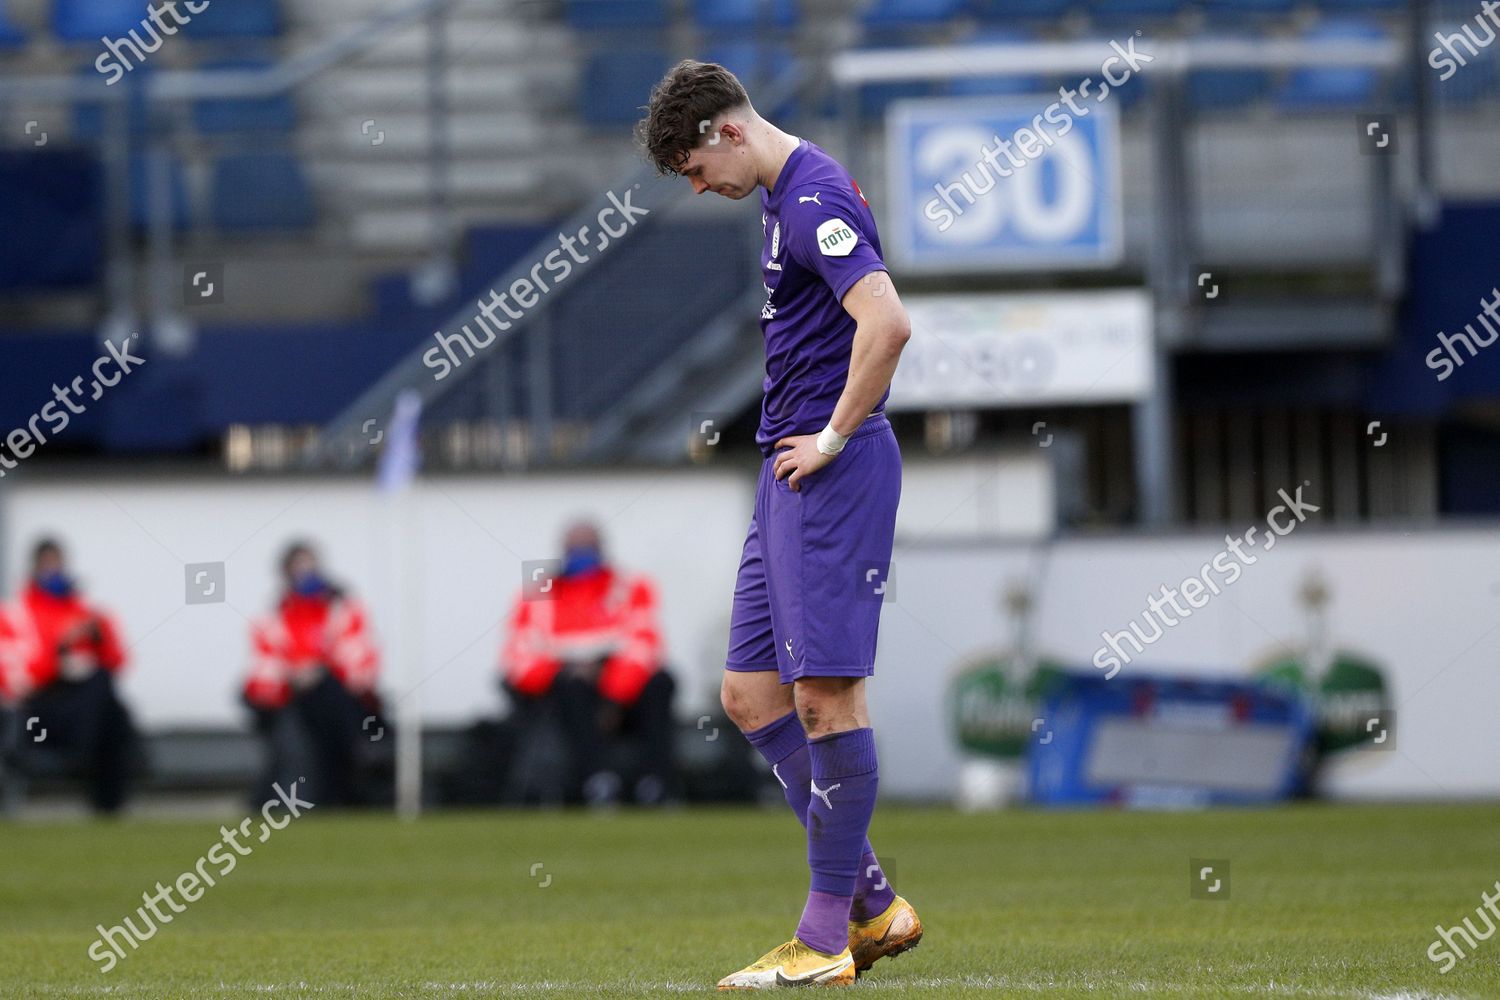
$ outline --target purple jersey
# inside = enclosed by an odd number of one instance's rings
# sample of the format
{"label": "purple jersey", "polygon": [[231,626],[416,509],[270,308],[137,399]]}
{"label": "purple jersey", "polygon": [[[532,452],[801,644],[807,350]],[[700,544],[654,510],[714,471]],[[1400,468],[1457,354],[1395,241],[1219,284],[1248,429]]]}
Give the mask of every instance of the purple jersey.
{"label": "purple jersey", "polygon": [[[847,381],[856,324],[840,303],[847,292],[865,275],[885,269],[874,219],[861,192],[847,171],[817,145],[802,139],[782,168],[772,191],[762,191],[765,244],[762,255],[763,280],[768,295],[760,318],[766,346],[766,372],[761,422],[756,440],[765,454],[771,455],[775,441],[788,435],[817,433],[828,423]],[[884,410],[884,395],[873,410]]]}

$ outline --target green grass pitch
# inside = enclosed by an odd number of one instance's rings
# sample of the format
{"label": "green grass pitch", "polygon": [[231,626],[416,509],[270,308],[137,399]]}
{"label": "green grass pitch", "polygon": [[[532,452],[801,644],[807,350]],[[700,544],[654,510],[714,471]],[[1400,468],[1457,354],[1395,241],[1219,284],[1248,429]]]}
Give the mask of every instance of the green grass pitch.
{"label": "green grass pitch", "polygon": [[[710,992],[715,981],[786,939],[795,925],[805,884],[801,830],[780,810],[687,811],[656,814],[462,813],[404,823],[385,816],[309,815],[280,830],[108,975],[86,954],[98,924],[117,924],[157,882],[172,882],[219,839],[218,823],[136,820],[113,824],[20,824],[0,827],[0,997],[245,998],[627,997]],[[920,949],[875,967],[853,994],[929,997],[1500,997],[1500,936],[1482,944],[1445,976],[1426,955],[1436,924],[1458,925],[1500,877],[1500,805],[1311,806],[1188,814],[1037,812],[961,815],[945,810],[883,808],[871,837],[928,927]],[[1190,899],[1190,857],[1230,860],[1229,899]]]}

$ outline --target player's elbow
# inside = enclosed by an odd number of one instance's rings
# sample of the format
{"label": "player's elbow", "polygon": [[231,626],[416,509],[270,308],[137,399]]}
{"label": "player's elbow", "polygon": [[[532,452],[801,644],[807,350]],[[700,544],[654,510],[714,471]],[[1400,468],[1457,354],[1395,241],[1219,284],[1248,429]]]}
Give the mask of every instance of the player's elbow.
{"label": "player's elbow", "polygon": [[886,326],[886,339],[896,351],[900,351],[910,339],[912,334],[910,321],[904,309],[898,311],[888,319]]}

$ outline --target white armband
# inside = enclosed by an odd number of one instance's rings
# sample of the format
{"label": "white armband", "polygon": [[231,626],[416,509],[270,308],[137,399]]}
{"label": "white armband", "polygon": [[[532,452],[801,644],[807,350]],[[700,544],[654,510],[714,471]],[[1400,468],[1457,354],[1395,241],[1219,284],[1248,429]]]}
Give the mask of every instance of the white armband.
{"label": "white armband", "polygon": [[824,455],[835,456],[840,454],[850,438],[840,434],[834,430],[831,422],[819,434],[816,442],[818,450]]}

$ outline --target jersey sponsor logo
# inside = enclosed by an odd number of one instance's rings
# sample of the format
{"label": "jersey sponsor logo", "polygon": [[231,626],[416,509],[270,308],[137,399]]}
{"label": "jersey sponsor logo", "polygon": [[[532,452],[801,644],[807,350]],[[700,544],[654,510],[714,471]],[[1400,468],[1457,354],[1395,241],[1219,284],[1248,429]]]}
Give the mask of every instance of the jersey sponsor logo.
{"label": "jersey sponsor logo", "polygon": [[852,228],[841,219],[836,217],[826,221],[819,226],[816,232],[819,250],[825,256],[843,257],[849,255],[856,245],[858,238]]}
{"label": "jersey sponsor logo", "polygon": [[771,241],[770,256],[773,261],[779,256],[781,229],[779,219],[775,224],[772,234]]}
{"label": "jersey sponsor logo", "polygon": [[764,320],[769,320],[774,319],[777,309],[770,301],[775,291],[770,286],[762,283],[767,295],[767,299],[763,307],[760,318]]}

